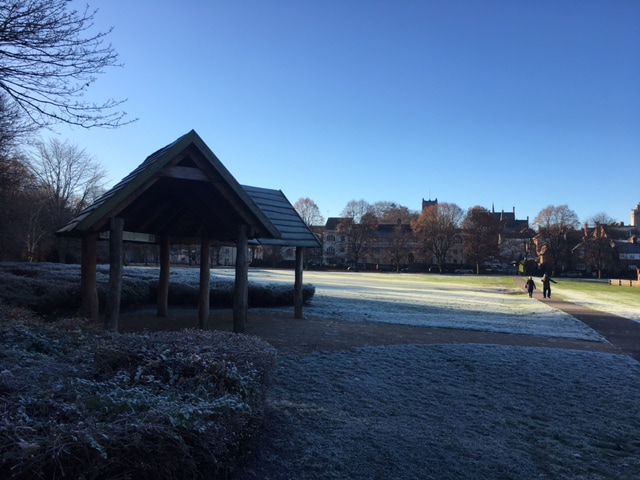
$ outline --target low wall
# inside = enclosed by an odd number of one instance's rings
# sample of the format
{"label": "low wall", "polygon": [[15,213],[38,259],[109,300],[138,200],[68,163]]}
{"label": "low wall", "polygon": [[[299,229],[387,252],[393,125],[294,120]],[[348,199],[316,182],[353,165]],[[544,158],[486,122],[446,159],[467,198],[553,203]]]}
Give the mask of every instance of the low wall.
{"label": "low wall", "polygon": [[610,279],[609,282],[610,285],[621,286],[625,286],[640,287],[640,281],[636,280],[628,279]]}

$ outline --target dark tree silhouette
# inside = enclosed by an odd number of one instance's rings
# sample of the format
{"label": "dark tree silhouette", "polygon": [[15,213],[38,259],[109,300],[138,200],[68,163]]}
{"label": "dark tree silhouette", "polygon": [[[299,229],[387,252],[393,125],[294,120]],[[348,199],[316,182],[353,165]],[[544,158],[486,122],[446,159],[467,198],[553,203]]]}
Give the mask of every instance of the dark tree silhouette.
{"label": "dark tree silhouette", "polygon": [[423,210],[420,216],[412,225],[415,232],[421,245],[424,258],[428,263],[434,258],[440,269],[440,273],[444,271],[445,262],[448,254],[453,245],[458,234],[463,215],[463,211],[458,205],[451,203],[440,203],[428,207]]}
{"label": "dark tree silhouette", "polygon": [[480,273],[481,264],[489,258],[499,253],[499,245],[498,241],[499,231],[499,224],[495,216],[488,210],[480,206],[475,206],[468,210],[462,225],[462,229],[465,241],[464,244],[464,252],[468,262],[474,264],[476,269],[476,274]]}
{"label": "dark tree silhouette", "polygon": [[116,53],[111,44],[105,42],[110,31],[94,33],[94,17],[97,11],[86,8],[82,11],[73,10],[68,0],[0,0],[0,90],[36,127],[44,127],[60,122],[83,127],[117,127],[128,122],[124,120],[125,113],[116,109],[124,102],[109,99],[100,103],[85,101],[84,96],[98,74],[103,73],[106,67],[118,66]]}
{"label": "dark tree silhouette", "polygon": [[569,236],[576,229],[579,224],[578,218],[575,212],[566,205],[555,206],[549,205],[541,210],[534,220],[533,225],[537,227],[538,231],[536,238],[538,253],[543,256],[550,257],[550,262],[545,261],[545,263],[551,263],[552,269],[552,275],[557,275],[560,261],[567,257],[570,245]]}

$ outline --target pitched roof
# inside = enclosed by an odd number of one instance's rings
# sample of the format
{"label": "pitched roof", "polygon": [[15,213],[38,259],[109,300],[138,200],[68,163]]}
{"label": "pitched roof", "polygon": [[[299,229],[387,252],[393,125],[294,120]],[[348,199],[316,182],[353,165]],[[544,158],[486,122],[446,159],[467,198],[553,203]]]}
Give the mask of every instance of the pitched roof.
{"label": "pitched roof", "polygon": [[264,238],[258,238],[250,242],[254,244],[309,247],[320,247],[321,244],[316,236],[305,223],[295,209],[288,200],[282,191],[250,186],[243,186],[244,189],[253,200],[275,226],[281,234],[281,237],[276,239]]}
{"label": "pitched roof", "polygon": [[211,239],[232,242],[237,238],[238,225],[248,225],[252,228],[251,238],[280,238],[280,233],[277,228],[229,172],[193,129],[186,134],[151,155],[125,178],[56,233],[62,236],[82,236],[106,231],[109,227],[109,219],[117,216],[125,219],[125,231],[153,235],[169,235],[185,243],[199,239],[204,230]]}
{"label": "pitched roof", "polygon": [[329,217],[326,222],[325,226],[326,230],[337,230],[341,223],[346,221],[349,220],[345,217]]}
{"label": "pitched roof", "polygon": [[614,240],[615,245],[618,249],[619,254],[627,254],[640,255],[640,243],[635,243],[631,241],[626,240]]}

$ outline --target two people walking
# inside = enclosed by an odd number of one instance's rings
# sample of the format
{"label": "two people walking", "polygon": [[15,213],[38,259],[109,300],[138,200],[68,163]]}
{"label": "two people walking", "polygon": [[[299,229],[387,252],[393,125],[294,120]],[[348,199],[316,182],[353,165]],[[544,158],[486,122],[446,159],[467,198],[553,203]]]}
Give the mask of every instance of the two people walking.
{"label": "two people walking", "polygon": [[[553,280],[545,273],[541,279],[543,287],[543,298],[551,298],[551,283],[557,283]],[[533,292],[536,288],[533,278],[530,275],[525,284],[525,287],[531,299]]]}

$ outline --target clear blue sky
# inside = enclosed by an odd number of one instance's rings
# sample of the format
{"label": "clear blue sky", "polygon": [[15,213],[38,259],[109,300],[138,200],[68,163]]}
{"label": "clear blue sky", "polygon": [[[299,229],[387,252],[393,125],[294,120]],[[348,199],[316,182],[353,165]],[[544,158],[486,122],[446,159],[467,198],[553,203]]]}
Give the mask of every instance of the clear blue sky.
{"label": "clear blue sky", "polygon": [[477,205],[510,212],[515,206],[517,218],[535,217],[544,206],[568,204],[582,221],[601,211],[629,225],[631,211],[640,200],[640,0],[439,0],[275,0],[249,1],[89,0],[90,6],[98,8],[97,28],[115,27],[110,39],[125,67],[107,70],[90,91],[88,99],[128,98],[125,109],[137,122],[115,130],[83,130],[58,127],[59,133],[85,149],[107,167],[111,186],[125,176],[150,154],[194,128],[240,183],[282,190],[292,203],[302,196],[316,201],[324,217],[339,215],[349,200],[392,201],[419,211],[422,198],[455,203],[464,209]]}

